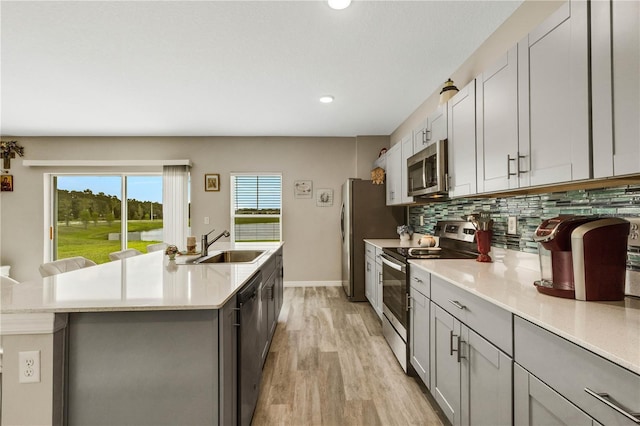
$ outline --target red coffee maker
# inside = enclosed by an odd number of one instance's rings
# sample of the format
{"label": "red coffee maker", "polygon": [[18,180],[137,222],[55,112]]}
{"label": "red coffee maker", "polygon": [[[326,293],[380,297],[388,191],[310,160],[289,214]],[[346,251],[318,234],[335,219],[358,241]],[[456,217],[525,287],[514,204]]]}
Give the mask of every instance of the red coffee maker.
{"label": "red coffee maker", "polygon": [[629,222],[623,219],[579,216],[559,216],[542,222],[535,231],[534,240],[539,243],[539,253],[542,278],[535,283],[537,290],[542,293],[555,296],[590,301],[623,300],[626,271],[627,241],[630,228]]}

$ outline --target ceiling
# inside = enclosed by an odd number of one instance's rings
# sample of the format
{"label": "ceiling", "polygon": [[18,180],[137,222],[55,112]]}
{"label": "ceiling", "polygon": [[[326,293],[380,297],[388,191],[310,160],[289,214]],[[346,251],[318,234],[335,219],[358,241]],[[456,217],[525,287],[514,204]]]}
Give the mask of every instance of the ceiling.
{"label": "ceiling", "polygon": [[[343,136],[391,134],[418,106],[439,87],[518,6],[522,1],[355,1],[344,11],[331,10],[324,1],[4,1],[0,3],[1,43],[0,59],[1,133],[6,136]],[[321,104],[318,97],[329,94],[336,98],[332,104]]]}

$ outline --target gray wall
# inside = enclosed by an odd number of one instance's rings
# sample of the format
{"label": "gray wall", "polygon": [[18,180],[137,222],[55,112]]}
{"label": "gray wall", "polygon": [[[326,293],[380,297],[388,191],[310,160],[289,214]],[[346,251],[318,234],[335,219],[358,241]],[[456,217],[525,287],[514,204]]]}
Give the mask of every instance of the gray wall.
{"label": "gray wall", "polygon": [[[191,171],[192,187],[192,233],[197,236],[212,229],[222,230],[230,228],[230,190],[229,173],[234,172],[281,172],[283,176],[283,232],[286,281],[337,282],[341,276],[339,216],[341,185],[349,177],[370,178],[369,171],[381,148],[389,145],[387,137],[331,138],[243,138],[209,137],[197,138],[177,137],[161,138],[149,137],[127,138],[17,138],[25,148],[25,160],[189,159],[194,163]],[[0,193],[0,264],[11,265],[11,276],[21,281],[39,277],[38,267],[43,261],[44,244],[49,232],[44,227],[44,173],[59,173],[80,171],[93,172],[98,170],[63,167],[24,167],[20,158],[12,160],[10,173],[14,175],[14,191]],[[330,188],[334,190],[334,203],[332,207],[317,207],[314,199],[294,199],[294,180],[309,179],[313,181],[314,193],[317,188]],[[221,192],[205,192],[203,186],[205,173],[219,173],[221,177]],[[204,225],[204,216],[210,217],[210,225]],[[115,171],[105,167],[104,171]]]}

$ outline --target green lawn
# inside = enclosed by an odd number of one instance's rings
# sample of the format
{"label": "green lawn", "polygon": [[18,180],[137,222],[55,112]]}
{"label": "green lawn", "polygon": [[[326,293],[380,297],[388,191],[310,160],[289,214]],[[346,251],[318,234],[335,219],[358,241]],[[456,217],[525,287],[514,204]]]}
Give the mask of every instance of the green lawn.
{"label": "green lawn", "polygon": [[[109,262],[108,254],[112,252],[120,250],[120,241],[116,240],[108,241],[108,233],[120,233],[120,221],[114,221],[110,225],[104,222],[99,221],[96,226],[93,222],[89,223],[86,229],[82,223],[72,223],[68,226],[63,222],[58,223],[58,251],[57,258],[59,259],[77,256],[83,256],[97,263],[102,263]],[[163,228],[162,221],[157,220],[153,221],[149,220],[128,221],[129,232],[146,231]],[[161,241],[128,241],[128,248],[134,248],[146,253],[146,245]]]}

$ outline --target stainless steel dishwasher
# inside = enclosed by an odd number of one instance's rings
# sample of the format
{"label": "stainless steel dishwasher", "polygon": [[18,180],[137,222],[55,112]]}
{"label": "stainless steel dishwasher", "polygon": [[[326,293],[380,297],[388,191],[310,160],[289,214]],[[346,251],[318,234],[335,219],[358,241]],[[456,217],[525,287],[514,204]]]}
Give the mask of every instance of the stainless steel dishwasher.
{"label": "stainless steel dishwasher", "polygon": [[262,371],[260,340],[260,308],[259,291],[262,281],[262,275],[258,271],[238,294],[237,301],[240,314],[239,324],[238,377],[238,418],[241,426],[250,425],[257,402],[259,391]]}

